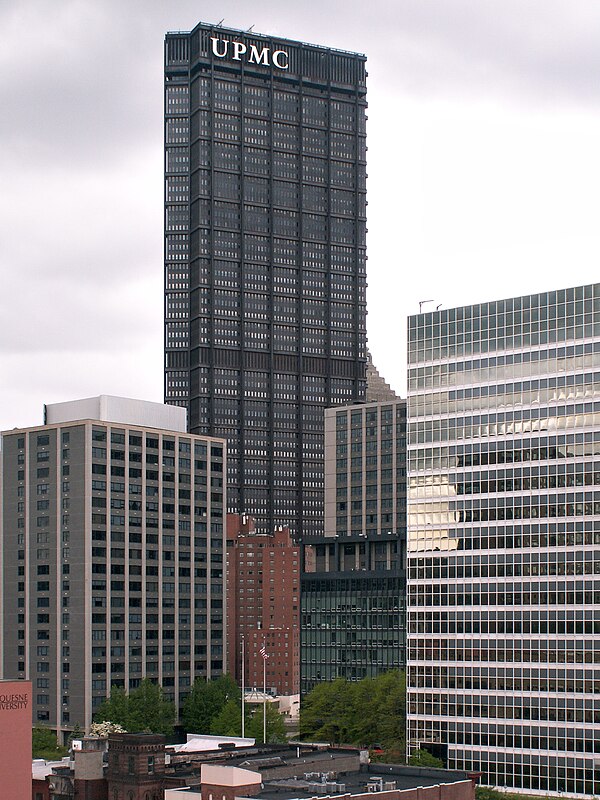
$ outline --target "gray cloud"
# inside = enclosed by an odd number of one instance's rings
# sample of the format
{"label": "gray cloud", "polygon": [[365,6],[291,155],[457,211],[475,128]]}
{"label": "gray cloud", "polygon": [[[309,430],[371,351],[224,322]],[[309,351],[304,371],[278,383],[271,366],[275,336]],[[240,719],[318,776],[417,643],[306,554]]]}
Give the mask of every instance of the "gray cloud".
{"label": "gray cloud", "polygon": [[558,103],[570,105],[584,102],[598,105],[600,7],[595,2],[528,2],[524,0],[474,3],[469,0],[448,0],[444,2],[415,2],[389,4],[387,14],[378,15],[375,3],[374,21],[368,36],[371,74],[388,88],[420,95],[443,95],[457,98],[488,94],[499,95],[513,103]]}
{"label": "gray cloud", "polygon": [[[28,422],[21,414],[47,400],[105,391],[140,394],[159,401],[162,382],[162,43],[166,30],[191,29],[200,19],[245,28],[368,53],[372,97],[380,104],[373,117],[384,121],[386,108],[403,108],[406,103],[441,100],[462,107],[487,101],[513,108],[538,106],[550,113],[594,112],[598,110],[600,5],[594,0],[567,3],[562,0],[371,0],[306,0],[302,4],[268,0],[242,4],[237,0],[206,0],[200,5],[189,0],[21,0],[0,5],[0,273],[0,428]],[[379,230],[378,252],[395,251],[397,232]],[[371,151],[390,145],[383,128],[369,128]],[[372,321],[378,317],[378,298],[370,296]],[[399,159],[391,147],[387,153],[390,169]]]}

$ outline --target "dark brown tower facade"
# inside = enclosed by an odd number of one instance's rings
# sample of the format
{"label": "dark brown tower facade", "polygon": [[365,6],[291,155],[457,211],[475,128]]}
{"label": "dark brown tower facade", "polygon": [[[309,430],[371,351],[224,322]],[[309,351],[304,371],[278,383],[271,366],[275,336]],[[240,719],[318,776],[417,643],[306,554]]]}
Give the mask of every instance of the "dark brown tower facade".
{"label": "dark brown tower facade", "polygon": [[263,688],[263,656],[260,651],[263,646],[266,653],[266,686],[280,694],[297,694],[299,690],[299,632],[300,548],[294,544],[288,528],[279,528],[269,535],[257,533],[252,518],[231,514],[227,517],[227,581],[229,646],[228,655],[228,670],[240,683],[241,679],[241,643],[244,636],[245,650],[245,683],[247,687]]}
{"label": "dark brown tower facade", "polygon": [[262,534],[284,524],[303,537],[322,534],[323,496],[323,411],[329,406],[365,402],[366,382],[366,60],[363,55],[199,23],[191,32],[167,34],[165,53],[165,400],[188,408],[190,431],[221,436],[228,440],[228,510],[253,516]]}

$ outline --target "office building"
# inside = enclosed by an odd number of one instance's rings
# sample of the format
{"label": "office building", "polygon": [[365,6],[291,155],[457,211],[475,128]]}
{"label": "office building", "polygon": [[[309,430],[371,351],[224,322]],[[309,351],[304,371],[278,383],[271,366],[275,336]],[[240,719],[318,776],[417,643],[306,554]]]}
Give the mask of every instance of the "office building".
{"label": "office building", "polygon": [[223,672],[225,635],[223,581],[225,563],[224,507],[225,441],[186,433],[185,409],[104,396],[98,398],[46,406],[44,426],[6,431],[2,436],[2,676],[33,681],[33,721],[55,729],[65,739],[76,724],[88,728],[95,710],[114,685],[133,690],[145,676],[161,683],[167,697],[179,705],[197,676],[210,678]]}
{"label": "office building", "polygon": [[598,794],[600,788],[600,384],[600,284],[415,315],[408,329],[408,575],[409,579],[408,748],[424,747],[443,758],[449,767],[482,772],[482,782],[537,793]]}
{"label": "office building", "polygon": [[345,538],[365,534],[377,537],[404,532],[406,524],[406,401],[396,398],[392,401],[376,402],[325,410],[325,536]]}
{"label": "office building", "polygon": [[190,32],[167,34],[165,46],[165,402],[188,407],[191,432],[222,437],[228,441],[228,510],[252,516],[263,534],[287,524],[295,535],[323,534],[323,411],[325,407],[365,401],[366,169],[365,157],[366,79],[364,55],[202,24]]}
{"label": "office building", "polygon": [[0,680],[0,776],[2,776],[2,792],[6,798],[27,798],[31,796],[32,779],[31,768],[32,737],[31,718],[31,701],[32,689],[30,681]]}
{"label": "office building", "polygon": [[[279,695],[299,694],[300,547],[294,543],[288,528],[278,528],[270,534],[257,534],[253,518],[229,513],[227,517],[227,569],[228,671],[240,684],[242,679],[242,649],[244,654],[244,677],[246,687],[262,689],[265,676],[267,690]],[[265,665],[261,651],[264,647],[267,656]]]}
{"label": "office building", "polygon": [[[301,689],[304,694],[318,683],[341,677],[354,680],[375,676],[390,669],[402,668],[405,663],[405,625],[406,469],[406,401],[397,398],[354,406],[327,409],[325,413],[325,535],[305,546],[301,599]],[[380,379],[380,391],[388,396],[391,391]]]}

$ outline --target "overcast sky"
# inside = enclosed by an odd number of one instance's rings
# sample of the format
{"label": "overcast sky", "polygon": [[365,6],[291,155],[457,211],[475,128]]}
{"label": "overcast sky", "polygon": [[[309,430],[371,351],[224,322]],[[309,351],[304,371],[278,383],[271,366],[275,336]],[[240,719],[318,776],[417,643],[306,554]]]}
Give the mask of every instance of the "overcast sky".
{"label": "overcast sky", "polygon": [[199,20],[273,34],[368,54],[369,342],[375,361],[384,377],[404,396],[406,315],[417,312],[420,299],[448,307],[599,280],[600,249],[600,3],[596,0],[256,0],[203,0],[0,0],[0,430],[42,423],[42,404],[106,393],[162,401],[162,201],[163,38],[166,30],[190,30]]}

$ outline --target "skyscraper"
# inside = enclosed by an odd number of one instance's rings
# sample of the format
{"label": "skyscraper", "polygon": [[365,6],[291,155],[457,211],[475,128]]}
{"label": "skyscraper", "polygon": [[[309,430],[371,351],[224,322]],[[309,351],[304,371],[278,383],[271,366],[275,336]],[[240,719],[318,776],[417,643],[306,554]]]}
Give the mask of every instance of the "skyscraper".
{"label": "skyscraper", "polygon": [[167,34],[165,46],[165,402],[189,407],[190,431],[227,438],[229,510],[254,516],[259,530],[267,533],[279,525],[289,525],[295,534],[309,535],[322,532],[323,494],[323,410],[328,406],[361,402],[365,399],[366,142],[365,138],[366,76],[364,55],[200,24],[192,32]]}
{"label": "skyscraper", "polygon": [[380,377],[375,382],[378,394],[388,398],[379,402],[328,409],[325,414],[325,535],[305,547],[301,591],[301,689],[303,694],[319,683],[341,677],[357,680],[405,666],[405,635],[406,471],[406,402],[394,396]]}
{"label": "skyscraper", "polygon": [[2,435],[1,584],[2,624],[1,631],[2,675],[33,681],[33,722],[50,726],[66,738],[76,724],[88,728],[95,710],[115,685],[134,690],[146,676],[162,684],[166,696],[179,706],[196,677],[213,677],[224,672],[225,627],[223,581],[225,565],[224,504],[225,441],[186,434],[185,410],[152,403],[105,397],[46,406],[45,426],[7,431]]}
{"label": "skyscraper", "polygon": [[482,783],[536,791],[594,795],[600,791],[600,551],[600,284],[417,315],[409,318],[408,471],[408,739],[410,750],[422,745],[443,758],[449,767],[483,772]]}

